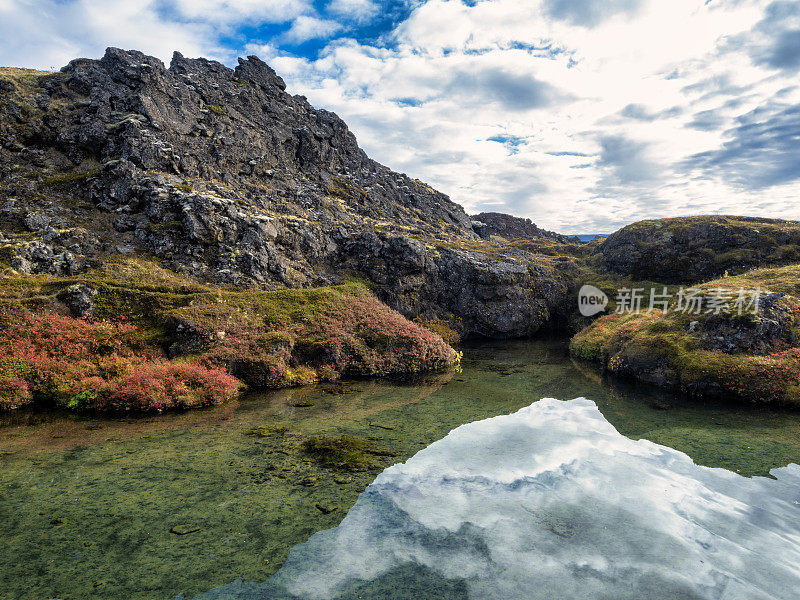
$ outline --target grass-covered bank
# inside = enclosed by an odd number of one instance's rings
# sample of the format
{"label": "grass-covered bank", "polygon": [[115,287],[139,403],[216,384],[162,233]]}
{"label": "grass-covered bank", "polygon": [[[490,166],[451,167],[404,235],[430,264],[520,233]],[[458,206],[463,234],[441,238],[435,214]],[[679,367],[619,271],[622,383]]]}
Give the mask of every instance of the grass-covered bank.
{"label": "grass-covered bank", "polygon": [[254,389],[283,387],[350,377],[397,375],[442,369],[457,363],[458,355],[441,337],[418,323],[412,323],[380,302],[362,283],[354,282],[334,287],[268,291],[208,285],[170,272],[147,260],[119,258],[80,276],[66,277],[21,274],[6,268],[0,276],[0,408],[13,409],[33,403],[52,403],[71,409],[140,411],[207,406],[230,400],[246,385]]}
{"label": "grass-covered bank", "polygon": [[723,277],[698,286],[706,297],[719,292],[715,290],[762,289],[762,299],[757,315],[748,310],[741,314],[710,313],[694,314],[677,311],[674,305],[668,313],[611,314],[600,318],[573,338],[570,346],[573,356],[598,362],[611,373],[634,378],[698,397],[721,397],[749,402],[767,402],[800,406],[800,302],[797,297],[800,265],[760,269],[734,277]]}

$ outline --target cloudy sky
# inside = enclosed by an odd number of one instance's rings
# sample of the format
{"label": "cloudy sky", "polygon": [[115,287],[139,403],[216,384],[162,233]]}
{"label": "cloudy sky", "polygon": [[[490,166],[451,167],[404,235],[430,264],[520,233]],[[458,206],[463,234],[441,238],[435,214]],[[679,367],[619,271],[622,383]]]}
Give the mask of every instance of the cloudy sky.
{"label": "cloudy sky", "polygon": [[107,45],[139,49],[168,61],[174,49],[188,56],[206,56],[234,66],[237,55],[258,54],[286,79],[291,92],[305,94],[314,105],[333,110],[346,120],[367,152],[382,163],[430,183],[473,212],[492,210],[527,216],[542,226],[567,233],[606,233],[637,219],[692,214],[725,213],[800,218],[800,0],[164,0],[114,1],[86,0],[0,0],[0,65],[58,69],[76,56],[100,57]]}

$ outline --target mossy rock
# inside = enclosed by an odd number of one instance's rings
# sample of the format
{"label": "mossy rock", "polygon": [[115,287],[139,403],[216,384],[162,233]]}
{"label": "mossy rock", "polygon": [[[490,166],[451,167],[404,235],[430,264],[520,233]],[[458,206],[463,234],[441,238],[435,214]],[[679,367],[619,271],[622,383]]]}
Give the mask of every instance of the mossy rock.
{"label": "mossy rock", "polygon": [[[609,373],[641,380],[696,397],[717,397],[736,401],[798,405],[798,389],[800,382],[800,301],[792,296],[764,292],[758,314],[688,314],[677,311],[673,305],[668,313],[611,314],[600,318],[573,337],[570,343],[570,353],[577,358],[599,362]],[[713,280],[700,287],[705,291],[721,288],[761,287],[771,283],[773,288],[796,289],[798,266],[766,269],[740,276]]]}

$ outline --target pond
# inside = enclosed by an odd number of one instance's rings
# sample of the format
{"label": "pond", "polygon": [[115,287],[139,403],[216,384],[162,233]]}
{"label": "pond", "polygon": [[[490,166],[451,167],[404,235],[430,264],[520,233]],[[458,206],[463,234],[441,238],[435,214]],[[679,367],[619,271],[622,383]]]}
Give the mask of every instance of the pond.
{"label": "pond", "polygon": [[466,348],[462,372],[428,376],[411,382],[356,381],[250,395],[238,402],[208,410],[141,418],[105,419],[42,413],[7,414],[0,430],[0,598],[166,598],[343,598],[652,597],[721,598],[796,597],[800,484],[792,463],[800,461],[800,414],[761,407],[691,403],[651,388],[605,381],[591,366],[569,359],[564,339],[484,343]]}

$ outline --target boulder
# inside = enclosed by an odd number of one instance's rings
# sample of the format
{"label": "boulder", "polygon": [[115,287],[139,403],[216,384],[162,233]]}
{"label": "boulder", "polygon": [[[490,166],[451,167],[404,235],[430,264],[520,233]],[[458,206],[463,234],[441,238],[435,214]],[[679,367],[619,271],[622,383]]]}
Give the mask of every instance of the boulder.
{"label": "boulder", "polygon": [[89,318],[93,316],[95,312],[95,307],[94,300],[98,293],[97,290],[84,284],[76,284],[70,286],[58,294],[58,299],[69,308],[71,314],[77,318]]}

